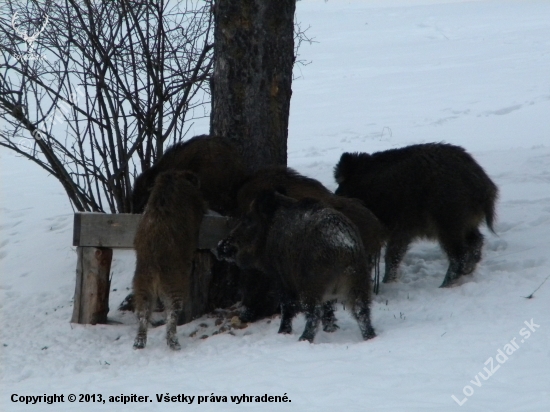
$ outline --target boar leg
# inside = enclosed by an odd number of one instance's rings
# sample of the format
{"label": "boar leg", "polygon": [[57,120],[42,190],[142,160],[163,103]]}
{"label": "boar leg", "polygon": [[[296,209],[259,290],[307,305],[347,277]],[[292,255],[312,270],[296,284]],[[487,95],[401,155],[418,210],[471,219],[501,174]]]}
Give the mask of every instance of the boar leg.
{"label": "boar leg", "polygon": [[180,314],[183,308],[183,299],[179,297],[173,297],[171,298],[167,298],[165,305],[168,309],[167,311],[166,332],[166,338],[168,346],[173,350],[180,350],[181,348],[176,334],[177,330],[177,322]]}
{"label": "boar leg", "polygon": [[453,257],[449,257],[449,266],[445,277],[443,282],[440,286],[441,288],[448,287],[452,286],[464,271],[465,264],[464,260],[457,259]]}
{"label": "boar leg", "polygon": [[322,309],[321,305],[317,305],[313,303],[309,303],[304,305],[305,316],[306,318],[306,325],[304,331],[298,341],[308,341],[311,343],[313,343],[319,324],[321,320]]}
{"label": "boar leg", "polygon": [[323,331],[331,333],[336,331],[339,327],[335,322],[337,320],[334,313],[334,305],[335,301],[328,301],[323,304],[323,314],[321,320],[323,327]]}
{"label": "boar leg", "polygon": [[468,247],[467,256],[463,274],[466,275],[470,274],[474,271],[482,256],[482,249],[484,241],[484,237],[476,227],[468,234],[466,240]]}
{"label": "boar leg", "polygon": [[385,274],[383,279],[383,283],[387,283],[396,281],[398,277],[398,272],[399,266],[408,248],[409,242],[410,244],[410,239],[395,235],[390,238],[386,247],[385,256]]}
{"label": "boar leg", "polygon": [[133,348],[136,349],[142,349],[146,346],[148,325],[154,300],[153,294],[149,291],[145,291],[141,290],[135,294],[135,302],[136,312],[138,320],[138,330],[136,338],[135,337]]}
{"label": "boar leg", "polygon": [[280,327],[278,333],[289,334],[292,332],[292,321],[296,314],[298,310],[297,306],[296,301],[292,299],[287,295],[283,294],[280,306],[281,306],[281,322]]}
{"label": "boar leg", "polygon": [[353,311],[354,316],[358,323],[363,339],[366,340],[373,338],[376,336],[375,332],[371,324],[370,315],[370,311],[368,299],[366,298],[359,299],[354,306]]}
{"label": "boar leg", "polygon": [[458,278],[465,273],[466,266],[470,266],[467,263],[469,259],[469,254],[465,239],[460,235],[461,231],[459,230],[450,230],[443,236],[441,236],[440,242],[449,259],[449,267],[443,282],[439,287],[448,287],[455,283]]}
{"label": "boar leg", "polygon": [[253,322],[260,319],[274,315],[277,311],[279,304],[280,297],[278,291],[278,287],[269,275],[255,269],[246,268],[248,269],[241,269],[240,274],[241,278],[240,280],[243,298],[242,303],[243,308],[239,316],[241,322]]}

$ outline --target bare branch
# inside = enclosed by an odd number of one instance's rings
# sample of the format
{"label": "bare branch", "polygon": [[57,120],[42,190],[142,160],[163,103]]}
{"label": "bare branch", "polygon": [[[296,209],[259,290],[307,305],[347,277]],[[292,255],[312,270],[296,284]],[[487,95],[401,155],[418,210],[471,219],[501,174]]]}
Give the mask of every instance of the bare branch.
{"label": "bare branch", "polygon": [[0,144],[33,161],[61,182],[76,210],[129,212],[132,177],[152,164],[163,152],[165,144],[183,140],[189,128],[185,123],[193,120],[195,108],[203,107],[206,113],[209,98],[208,81],[212,67],[212,18],[210,1],[190,0],[183,2],[112,0],[85,1],[65,0],[56,3],[28,0],[22,7],[17,0],[6,0],[0,12],[0,116],[3,126]]}

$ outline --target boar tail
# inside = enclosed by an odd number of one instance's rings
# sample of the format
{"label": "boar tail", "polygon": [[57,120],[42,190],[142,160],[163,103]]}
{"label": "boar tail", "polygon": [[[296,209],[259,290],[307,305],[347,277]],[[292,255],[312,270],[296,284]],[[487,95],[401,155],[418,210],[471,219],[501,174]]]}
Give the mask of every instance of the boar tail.
{"label": "boar tail", "polygon": [[490,193],[489,198],[485,203],[484,211],[485,213],[485,217],[486,223],[489,229],[495,234],[494,226],[495,216],[496,216],[495,209],[495,204],[498,197],[498,188],[491,181],[491,189]]}
{"label": "boar tail", "polygon": [[485,211],[485,215],[486,223],[489,229],[495,234],[496,234],[494,228],[495,214],[495,210],[494,205],[490,205],[492,206],[487,207]]}
{"label": "boar tail", "polygon": [[380,275],[380,258],[381,254],[380,251],[375,255],[373,256],[374,270],[374,283],[373,290],[376,295],[378,295],[379,291]]}

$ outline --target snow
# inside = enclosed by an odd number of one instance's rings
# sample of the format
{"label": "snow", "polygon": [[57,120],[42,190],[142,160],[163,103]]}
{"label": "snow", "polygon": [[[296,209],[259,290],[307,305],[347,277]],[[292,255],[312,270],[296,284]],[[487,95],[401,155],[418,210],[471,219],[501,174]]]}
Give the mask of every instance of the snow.
{"label": "snow", "polygon": [[[474,274],[452,289],[439,289],[448,262],[436,243],[419,242],[413,246],[403,262],[400,282],[382,286],[372,305],[372,320],[378,337],[363,343],[356,323],[342,307],[336,312],[340,329],[332,334],[319,331],[314,344],[297,341],[305,323],[303,315],[294,320],[294,334],[287,336],[277,335],[279,318],[258,322],[232,334],[225,333],[200,340],[201,332],[211,333],[214,319],[205,317],[177,329],[182,350],[174,354],[164,343],[164,327],[150,329],[147,348],[139,352],[131,349],[137,326],[134,316],[115,310],[128,292],[135,258],[131,251],[115,253],[108,325],[70,325],[76,257],[72,241],[72,210],[61,186],[38,167],[0,148],[0,357],[1,379],[0,410],[5,411],[201,410],[330,411],[550,411],[550,278],[530,299],[526,299],[550,274],[550,21],[550,2],[525,0],[491,1],[396,0],[314,1],[298,1],[298,18],[318,43],[301,47],[301,57],[313,63],[297,69],[293,89],[289,135],[289,165],[335,189],[331,171],[343,151],[378,151],[415,143],[441,141],[461,145],[471,152],[500,188],[496,236],[485,229],[484,257]],[[149,396],[153,402],[121,404],[66,401],[69,394],[136,395]],[[228,403],[158,403],[154,394],[197,396],[226,395]],[[288,395],[290,403],[232,403],[230,395]],[[64,394],[65,402],[54,405],[13,403],[12,394],[27,396]],[[501,365],[497,357],[513,339],[518,347]],[[207,132],[207,122],[194,124],[193,134]],[[484,381],[491,366],[492,357],[494,374]]]}

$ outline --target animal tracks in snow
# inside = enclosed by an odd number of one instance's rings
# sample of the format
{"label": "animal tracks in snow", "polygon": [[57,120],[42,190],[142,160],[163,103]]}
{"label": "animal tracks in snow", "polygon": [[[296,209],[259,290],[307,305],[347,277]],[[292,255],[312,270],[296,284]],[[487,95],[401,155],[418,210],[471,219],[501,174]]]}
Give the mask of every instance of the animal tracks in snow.
{"label": "animal tracks in snow", "polygon": [[[524,106],[521,104],[517,104],[519,105],[515,105],[503,108],[498,110],[485,112],[484,111],[484,115],[488,116],[491,115],[499,115],[499,116],[508,114],[514,111],[521,109]],[[533,101],[532,104],[534,104]]]}
{"label": "animal tracks in snow", "polygon": [[5,239],[4,241],[0,242],[0,260],[1,260],[7,256],[7,251],[3,250],[5,247],[5,246],[9,244],[9,239]]}
{"label": "animal tracks in snow", "polygon": [[[436,120],[428,118],[425,119],[425,123],[419,125],[430,124],[428,125],[440,126],[447,122],[469,116],[474,116],[478,118],[496,116],[504,116],[528,107],[536,105],[540,103],[545,103],[549,100],[547,96],[541,96],[519,103],[511,104],[503,107],[490,110],[476,110],[472,107],[463,109],[446,108],[441,111],[446,115]],[[474,105],[480,102],[472,102],[473,106]]]}
{"label": "animal tracks in snow", "polygon": [[540,216],[528,223],[531,226],[538,226],[544,224],[550,224],[550,214],[546,215]]}
{"label": "animal tracks in snow", "polygon": [[47,219],[48,223],[47,230],[54,231],[61,231],[66,228],[72,223],[71,219],[72,215],[61,215],[59,216],[58,216]]}
{"label": "animal tracks in snow", "polygon": [[[540,258],[536,258],[513,260],[516,258],[510,255],[516,254],[520,256],[522,251],[518,251],[516,252],[512,252],[508,255],[504,254],[502,257],[497,255],[493,258],[488,259],[484,262],[484,266],[491,272],[509,272],[514,273],[522,270],[540,267],[545,265],[548,259]],[[510,256],[509,260],[505,257]]]}
{"label": "animal tracks in snow", "polygon": [[498,239],[492,239],[486,240],[486,244],[485,245],[486,249],[494,252],[499,251],[503,251],[507,249],[508,247],[508,243],[506,240],[497,238]]}

